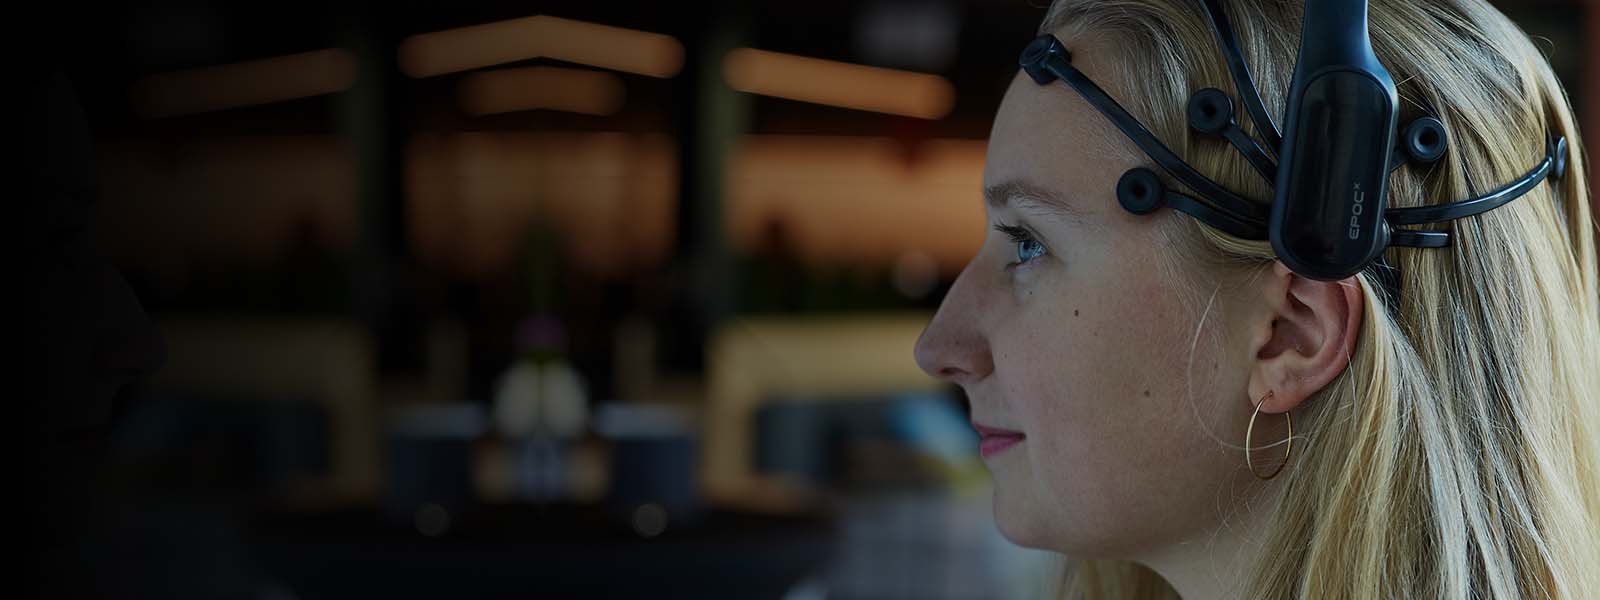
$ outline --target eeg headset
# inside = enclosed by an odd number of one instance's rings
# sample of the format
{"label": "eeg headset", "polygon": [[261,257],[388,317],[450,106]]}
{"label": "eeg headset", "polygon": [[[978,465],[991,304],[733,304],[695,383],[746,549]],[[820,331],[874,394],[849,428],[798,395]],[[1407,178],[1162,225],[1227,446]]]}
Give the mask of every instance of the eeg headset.
{"label": "eeg headset", "polygon": [[1319,280],[1342,280],[1374,264],[1388,303],[1399,300],[1398,277],[1381,256],[1388,246],[1439,248],[1451,245],[1451,232],[1402,229],[1397,226],[1445,221],[1482,214],[1525,194],[1549,177],[1563,178],[1567,161],[1567,142],[1561,135],[1547,139],[1544,159],[1519,179],[1483,196],[1449,203],[1408,208],[1387,208],[1387,175],[1408,161],[1430,163],[1444,155],[1449,141],[1443,123],[1434,117],[1419,117],[1396,132],[1398,98],[1394,82],[1371,48],[1366,0],[1306,0],[1301,39],[1282,135],[1264,106],[1219,0],[1200,0],[1246,110],[1263,140],[1257,141],[1238,126],[1230,96],[1215,87],[1194,92],[1187,106],[1188,125],[1200,133],[1225,138],[1274,189],[1270,206],[1245,199],[1204,176],[1171,151],[1113,99],[1070,64],[1071,53],[1052,35],[1039,36],[1024,49],[1019,63],[1038,85],[1063,80],[1094,106],[1168,174],[1206,201],[1169,189],[1151,170],[1141,167],[1127,171],[1116,184],[1117,201],[1129,212],[1144,215],[1164,206],[1180,210],[1221,231],[1246,240],[1269,240],[1278,258],[1295,273]]}

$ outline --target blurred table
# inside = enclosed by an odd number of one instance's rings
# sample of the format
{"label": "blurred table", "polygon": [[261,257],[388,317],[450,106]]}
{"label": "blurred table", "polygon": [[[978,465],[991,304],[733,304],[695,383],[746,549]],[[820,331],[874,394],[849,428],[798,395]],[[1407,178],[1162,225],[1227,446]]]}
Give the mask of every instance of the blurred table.
{"label": "blurred table", "polygon": [[253,553],[266,574],[302,600],[325,598],[585,598],[606,597],[779,598],[799,580],[820,570],[832,552],[835,530],[831,517],[818,513],[794,516],[773,516],[730,510],[707,510],[692,524],[669,524],[660,534],[647,538],[602,505],[503,505],[474,508],[453,519],[444,531],[432,537],[419,532],[417,525],[396,522],[376,508],[310,514],[264,513],[250,523],[248,534]]}

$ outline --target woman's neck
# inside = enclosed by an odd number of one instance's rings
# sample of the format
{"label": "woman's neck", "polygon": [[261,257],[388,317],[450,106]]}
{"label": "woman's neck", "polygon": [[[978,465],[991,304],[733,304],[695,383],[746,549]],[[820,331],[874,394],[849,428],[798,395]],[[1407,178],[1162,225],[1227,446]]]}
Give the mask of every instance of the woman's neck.
{"label": "woman's neck", "polygon": [[[1239,598],[1254,575],[1253,571],[1260,558],[1263,541],[1268,525],[1270,498],[1258,486],[1243,486],[1241,492],[1227,495],[1254,494],[1253,501],[1242,498],[1218,498],[1219,502],[1214,505],[1224,512],[1219,526],[1167,547],[1158,552],[1133,559],[1159,574],[1186,600],[1231,600]],[[1274,491],[1282,486],[1270,486]]]}

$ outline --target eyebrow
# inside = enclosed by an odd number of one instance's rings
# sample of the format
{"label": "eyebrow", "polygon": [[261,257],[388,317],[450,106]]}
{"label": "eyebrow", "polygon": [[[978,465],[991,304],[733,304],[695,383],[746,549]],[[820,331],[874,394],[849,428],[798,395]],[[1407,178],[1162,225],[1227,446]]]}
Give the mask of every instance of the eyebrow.
{"label": "eyebrow", "polygon": [[1077,222],[1084,221],[1085,214],[1081,209],[1070,204],[1060,195],[1052,190],[1022,180],[1012,180],[985,187],[983,193],[989,208],[1004,208],[1013,201],[1034,204],[1069,220]]}

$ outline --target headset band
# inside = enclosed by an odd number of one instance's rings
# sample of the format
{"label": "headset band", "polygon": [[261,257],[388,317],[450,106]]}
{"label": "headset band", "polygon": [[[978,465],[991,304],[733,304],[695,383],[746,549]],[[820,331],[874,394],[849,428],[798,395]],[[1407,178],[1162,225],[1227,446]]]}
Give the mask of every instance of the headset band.
{"label": "headset band", "polygon": [[1021,66],[1038,83],[1043,85],[1059,79],[1071,86],[1149,156],[1159,166],[1177,180],[1197,192],[1204,198],[1240,220],[1265,225],[1269,207],[1252,202],[1233,193],[1200,173],[1170,150],[1103,90],[1070,64],[1070,54],[1056,37],[1048,34],[1037,38],[1024,50]]}
{"label": "headset band", "polygon": [[[1142,214],[1164,205],[1192,215],[1216,229],[1242,239],[1267,240],[1266,220],[1270,206],[1245,199],[1198,172],[1170,150],[1109,95],[1070,63],[1070,53],[1055,36],[1047,34],[1038,37],[1024,49],[1019,65],[1037,83],[1043,86],[1060,79],[1074,89],[1168,174],[1197,193],[1205,202],[1172,190],[1155,188],[1150,196],[1134,200],[1118,195],[1127,210]],[[1443,204],[1385,210],[1389,247],[1441,248],[1451,245],[1449,232],[1412,230],[1393,227],[1452,220],[1482,214],[1525,194],[1547,179],[1564,177],[1568,145],[1563,135],[1548,138],[1544,159],[1517,180],[1481,197]],[[1248,83],[1245,102],[1263,135],[1276,135],[1275,127],[1260,106],[1260,100],[1234,42],[1230,25],[1211,0],[1206,0],[1207,13],[1218,30],[1236,82]],[[1260,171],[1267,166],[1268,157],[1252,156],[1251,147],[1258,152],[1263,145],[1240,131],[1224,137]],[[1217,92],[1209,87],[1196,94]],[[1281,149],[1268,146],[1277,155]]]}

